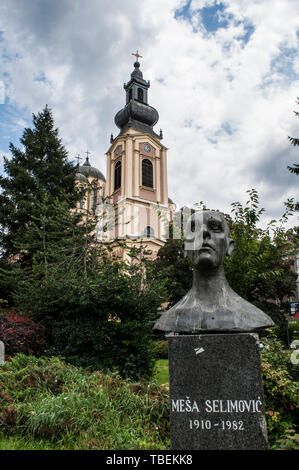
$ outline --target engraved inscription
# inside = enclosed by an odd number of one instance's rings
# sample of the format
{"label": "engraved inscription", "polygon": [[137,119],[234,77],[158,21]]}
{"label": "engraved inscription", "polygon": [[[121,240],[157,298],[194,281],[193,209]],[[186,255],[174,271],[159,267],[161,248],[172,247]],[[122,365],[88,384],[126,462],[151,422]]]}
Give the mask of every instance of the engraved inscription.
{"label": "engraved inscription", "polygon": [[211,419],[189,419],[189,430],[208,430],[219,429],[225,431],[243,431],[245,428],[245,424],[243,418],[242,420],[227,416],[231,419],[222,419],[217,418],[217,414],[229,413],[231,415],[238,414],[249,414],[262,413],[262,402],[259,395],[256,399],[228,399],[224,400],[220,399],[212,399],[202,400],[201,402],[191,399],[188,395],[185,398],[171,399],[171,412],[176,413],[202,413],[206,417],[209,412]]}

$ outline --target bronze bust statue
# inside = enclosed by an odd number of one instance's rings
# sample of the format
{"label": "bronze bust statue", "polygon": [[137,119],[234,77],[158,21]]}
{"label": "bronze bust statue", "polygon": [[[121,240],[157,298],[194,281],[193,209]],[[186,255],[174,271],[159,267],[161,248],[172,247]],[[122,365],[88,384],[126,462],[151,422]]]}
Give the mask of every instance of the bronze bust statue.
{"label": "bronze bust statue", "polygon": [[203,211],[195,213],[189,218],[185,232],[185,253],[190,259],[193,265],[193,286],[184,297],[158,319],[154,325],[154,329],[166,332],[185,333],[216,332],[243,332],[254,331],[274,325],[272,319],[261,310],[241,297],[231,289],[226,279],[223,263],[225,256],[230,256],[234,248],[234,241],[230,238],[228,225],[223,214],[215,211]]}

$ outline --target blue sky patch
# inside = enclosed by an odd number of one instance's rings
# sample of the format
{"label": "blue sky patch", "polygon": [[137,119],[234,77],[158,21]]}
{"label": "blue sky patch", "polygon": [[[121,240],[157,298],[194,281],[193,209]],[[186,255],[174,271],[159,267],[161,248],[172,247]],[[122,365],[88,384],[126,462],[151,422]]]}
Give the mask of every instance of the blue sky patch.
{"label": "blue sky patch", "polygon": [[[24,110],[20,110],[7,103],[0,106],[0,151],[5,152],[9,152],[9,143],[12,142],[15,146],[19,147],[21,146],[20,139],[22,137],[23,133],[25,127],[29,127],[33,124],[30,121],[29,113]],[[0,153],[1,160],[2,162],[2,156]],[[26,121],[26,116],[28,118]]]}
{"label": "blue sky patch", "polygon": [[255,30],[255,26],[253,24],[249,23],[245,23],[244,25],[244,29],[245,31],[243,36],[240,36],[240,39],[242,39],[244,43],[247,43],[250,39]]}
{"label": "blue sky patch", "polygon": [[[227,27],[229,23],[229,19],[232,18],[232,15],[221,15],[225,12],[226,6],[222,3],[215,4],[215,2],[211,5],[213,6],[205,7],[196,10],[196,14],[200,14],[202,23],[207,32],[214,33],[218,29]],[[186,4],[181,8],[176,11],[174,15],[176,19],[182,18],[187,20],[191,22],[193,13],[190,8],[192,1],[188,0]]]}
{"label": "blue sky patch", "polygon": [[186,4],[182,7],[181,8],[176,10],[174,15],[175,19],[182,17],[189,19],[191,18],[191,15],[190,8],[192,0],[187,0]]}
{"label": "blue sky patch", "polygon": [[229,20],[232,19],[232,15],[222,15],[226,8],[224,4],[220,2],[220,4],[209,7],[205,7],[199,10],[201,15],[203,24],[207,32],[214,33],[220,28],[226,28],[229,24]]}
{"label": "blue sky patch", "polygon": [[201,8],[196,10],[195,12],[191,10],[191,0],[188,0],[184,6],[177,10],[174,15],[176,19],[183,19],[192,23],[194,32],[197,32],[197,30],[192,22],[192,15],[197,16],[197,18],[207,33],[214,34],[219,28],[228,28],[232,21],[235,27],[243,23],[244,33],[235,39],[242,41],[242,46],[247,44],[255,30],[254,25],[246,20],[241,21],[236,18],[230,13],[227,12],[227,9],[225,3],[214,1],[211,6]]}
{"label": "blue sky patch", "polygon": [[227,134],[232,135],[234,130],[232,127],[231,123],[227,121],[228,122],[224,122],[221,126],[221,127]]}
{"label": "blue sky patch", "polygon": [[271,63],[271,70],[287,76],[291,76],[290,75],[294,76],[293,64],[293,60],[297,57],[298,52],[297,49],[293,48],[282,47],[280,51],[280,53]]}
{"label": "blue sky patch", "polygon": [[44,72],[42,72],[34,78],[33,81],[41,82],[45,82],[47,81],[46,76]]}
{"label": "blue sky patch", "polygon": [[298,52],[296,48],[288,48],[282,46],[279,53],[272,61],[270,65],[270,69],[268,73],[264,76],[262,82],[260,86],[261,89],[265,89],[274,82],[286,82],[291,83],[295,80],[299,80],[299,75],[294,69],[294,60],[297,56]]}

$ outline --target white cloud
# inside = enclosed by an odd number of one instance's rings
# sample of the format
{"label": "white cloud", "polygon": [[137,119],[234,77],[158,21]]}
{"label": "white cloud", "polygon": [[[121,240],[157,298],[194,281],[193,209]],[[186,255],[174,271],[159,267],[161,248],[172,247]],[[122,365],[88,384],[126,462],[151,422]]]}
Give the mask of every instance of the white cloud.
{"label": "white cloud", "polygon": [[[298,95],[299,73],[298,56],[289,52],[298,49],[299,14],[295,0],[237,0],[223,1],[228,26],[209,33],[198,23],[202,16],[196,14],[199,8],[212,5],[210,1],[192,1],[190,6],[191,18],[175,17],[175,11],[187,4],[181,0],[140,0],[106,2],[95,0],[61,0],[37,2],[30,0],[3,0],[0,9],[4,41],[0,45],[5,56],[3,68],[7,75],[0,76],[5,82],[10,101],[24,113],[18,118],[30,120],[31,112],[40,111],[46,103],[53,109],[55,120],[72,158],[88,149],[92,152],[91,162],[105,172],[106,168],[105,153],[109,145],[110,132],[118,133],[114,123],[114,115],[126,103],[122,84],[129,79],[134,59],[130,53],[138,49],[143,56],[141,67],[145,78],[151,81],[149,102],[158,109],[161,118],[156,128],[163,127],[165,144],[168,148],[169,194],[180,206],[204,200],[208,206],[228,211],[231,202],[238,200],[246,201],[246,189],[253,187],[259,189],[264,206],[272,211],[271,217],[282,213],[284,200],[291,194],[298,199],[298,179],[287,171],[286,166],[298,160],[296,152],[289,144],[286,135],[298,135],[299,122],[292,112],[296,107],[295,100]],[[251,28],[250,36],[243,40],[249,24]]]}

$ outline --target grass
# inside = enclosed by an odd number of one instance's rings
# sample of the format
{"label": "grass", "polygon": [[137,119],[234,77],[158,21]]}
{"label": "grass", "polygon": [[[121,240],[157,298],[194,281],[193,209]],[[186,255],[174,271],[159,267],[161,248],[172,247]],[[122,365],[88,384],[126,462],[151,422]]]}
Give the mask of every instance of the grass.
{"label": "grass", "polygon": [[57,449],[66,450],[98,450],[169,449],[169,400],[167,387],[159,386],[155,383],[133,383],[121,379],[116,375],[105,375],[98,372],[91,373],[76,367],[67,365],[57,358],[36,358],[23,355],[17,355],[0,367],[0,450],[7,450]]}
{"label": "grass", "polygon": [[169,384],[169,380],[168,363],[168,359],[158,359],[156,363],[156,368],[155,372],[154,379],[158,385],[160,385]]}
{"label": "grass", "polygon": [[0,450],[59,450],[61,449],[53,444],[54,443],[48,442],[48,443],[44,440],[38,440],[33,438],[29,436],[23,437],[13,436],[9,436],[9,437],[2,433],[0,433]]}
{"label": "grass", "polygon": [[[143,382],[133,383],[123,380],[115,374],[107,375],[97,372],[92,373],[80,368],[66,364],[58,358],[36,358],[19,354],[0,367],[0,450],[132,450],[136,449],[165,450],[170,449],[169,430],[169,408],[168,359],[157,360],[153,383]],[[261,352],[269,441],[272,449],[298,449],[299,442],[295,430],[295,422],[296,382],[292,376],[295,366],[291,367],[290,358],[291,351],[284,351],[276,338],[263,338],[264,346]]]}

